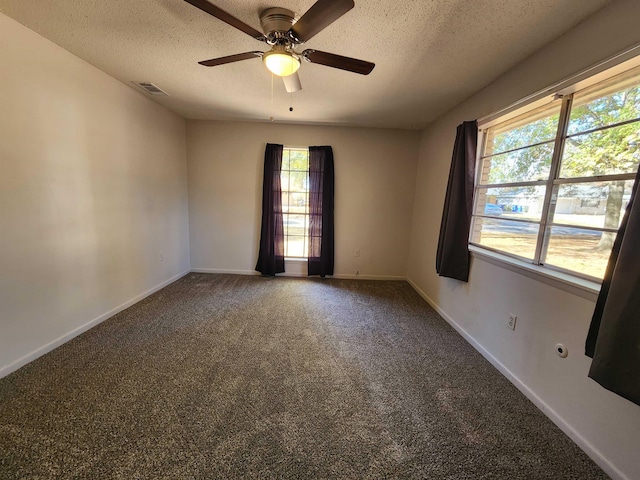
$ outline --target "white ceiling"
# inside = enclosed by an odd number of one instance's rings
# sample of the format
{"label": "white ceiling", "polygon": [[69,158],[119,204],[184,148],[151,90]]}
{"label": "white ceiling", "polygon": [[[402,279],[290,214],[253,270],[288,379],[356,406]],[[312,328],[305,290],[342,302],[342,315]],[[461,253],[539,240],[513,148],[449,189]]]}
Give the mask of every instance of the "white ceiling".
{"label": "white ceiling", "polygon": [[[124,83],[150,81],[169,93],[170,97],[150,97],[157,102],[188,119],[236,119],[267,120],[272,115],[276,121],[405,128],[421,128],[477,91],[541,47],[560,36],[612,0],[357,0],[354,8],[303,46],[375,62],[376,67],[368,77],[304,62],[299,73],[304,90],[291,95],[286,93],[280,79],[276,76],[271,93],[272,77],[258,58],[211,68],[197,65],[200,60],[256,50],[267,50],[268,46],[180,0],[0,0],[1,11]],[[260,31],[259,15],[264,8],[276,6],[287,8],[301,16],[315,0],[209,0]],[[295,111],[288,112],[291,101]]]}

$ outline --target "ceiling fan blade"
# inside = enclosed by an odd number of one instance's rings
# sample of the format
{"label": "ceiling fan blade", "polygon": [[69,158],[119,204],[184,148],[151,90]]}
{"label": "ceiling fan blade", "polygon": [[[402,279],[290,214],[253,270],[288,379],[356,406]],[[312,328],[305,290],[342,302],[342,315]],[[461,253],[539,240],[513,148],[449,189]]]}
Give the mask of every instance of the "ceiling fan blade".
{"label": "ceiling fan blade", "polygon": [[252,51],[254,52],[249,52],[227,56],[198,62],[200,64],[209,67],[221,65],[254,58],[261,57],[263,56],[263,52],[259,51]]}
{"label": "ceiling fan blade", "polygon": [[354,4],[354,0],[319,0],[290,28],[289,33],[296,39],[298,43],[306,42],[322,30],[353,8]]}
{"label": "ceiling fan blade", "polygon": [[302,51],[304,58],[311,62],[364,75],[368,75],[372,71],[376,64],[370,62],[334,54],[310,49]]}
{"label": "ceiling fan blade", "polygon": [[282,77],[287,93],[291,93],[296,92],[302,89],[300,79],[297,72],[286,77]]}
{"label": "ceiling fan blade", "polygon": [[212,4],[206,0],[184,0],[188,3],[238,29],[249,35],[259,41],[266,41],[266,38],[263,33],[257,30],[231,15],[227,12]]}

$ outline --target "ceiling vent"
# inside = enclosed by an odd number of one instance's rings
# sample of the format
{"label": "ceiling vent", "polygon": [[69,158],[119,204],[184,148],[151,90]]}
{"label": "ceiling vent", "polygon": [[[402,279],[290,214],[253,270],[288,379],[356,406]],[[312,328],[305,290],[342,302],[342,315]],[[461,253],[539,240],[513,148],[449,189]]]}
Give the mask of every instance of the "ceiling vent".
{"label": "ceiling vent", "polygon": [[148,93],[152,95],[157,95],[168,96],[168,94],[154,84],[150,82],[138,82],[134,81],[133,83]]}

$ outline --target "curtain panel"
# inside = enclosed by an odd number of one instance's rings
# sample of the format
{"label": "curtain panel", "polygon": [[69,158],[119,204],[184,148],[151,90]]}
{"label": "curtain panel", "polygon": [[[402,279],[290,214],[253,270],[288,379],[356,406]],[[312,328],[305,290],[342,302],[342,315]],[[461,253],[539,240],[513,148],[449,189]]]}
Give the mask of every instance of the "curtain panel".
{"label": "curtain panel", "polygon": [[442,218],[436,256],[436,270],[439,275],[464,281],[468,281],[470,257],[468,246],[469,231],[472,216],[474,183],[478,131],[477,120],[463,122],[457,129]]}
{"label": "curtain panel", "polygon": [[308,276],[317,275],[324,277],[328,275],[333,275],[334,269],[334,164],[332,148],[328,146],[310,146],[309,151],[309,191],[310,213],[308,268]]}
{"label": "curtain panel", "polygon": [[282,202],[281,173],[283,150],[283,145],[267,144],[265,151],[262,208],[262,221],[258,260],[255,269],[264,275],[274,276],[285,271],[284,262],[284,236]]}
{"label": "curtain panel", "polygon": [[594,358],[588,375],[605,388],[635,403],[640,405],[640,202],[637,197],[640,183],[640,169],[636,176],[634,187],[613,247],[586,341],[586,355]]}

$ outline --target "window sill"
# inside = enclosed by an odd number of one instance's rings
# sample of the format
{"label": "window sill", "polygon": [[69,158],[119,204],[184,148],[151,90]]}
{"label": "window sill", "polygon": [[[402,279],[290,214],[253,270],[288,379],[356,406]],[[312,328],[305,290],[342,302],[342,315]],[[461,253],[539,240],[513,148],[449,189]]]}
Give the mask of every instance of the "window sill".
{"label": "window sill", "polygon": [[595,301],[599,293],[601,285],[597,283],[543,267],[531,264],[527,262],[478,247],[474,245],[469,245],[468,248],[474,258],[476,257],[484,261],[520,274],[562,290],[589,300]]}
{"label": "window sill", "polygon": [[285,261],[288,262],[300,262],[300,263],[304,262],[304,263],[308,262],[308,259],[306,258],[294,257],[285,257]]}

